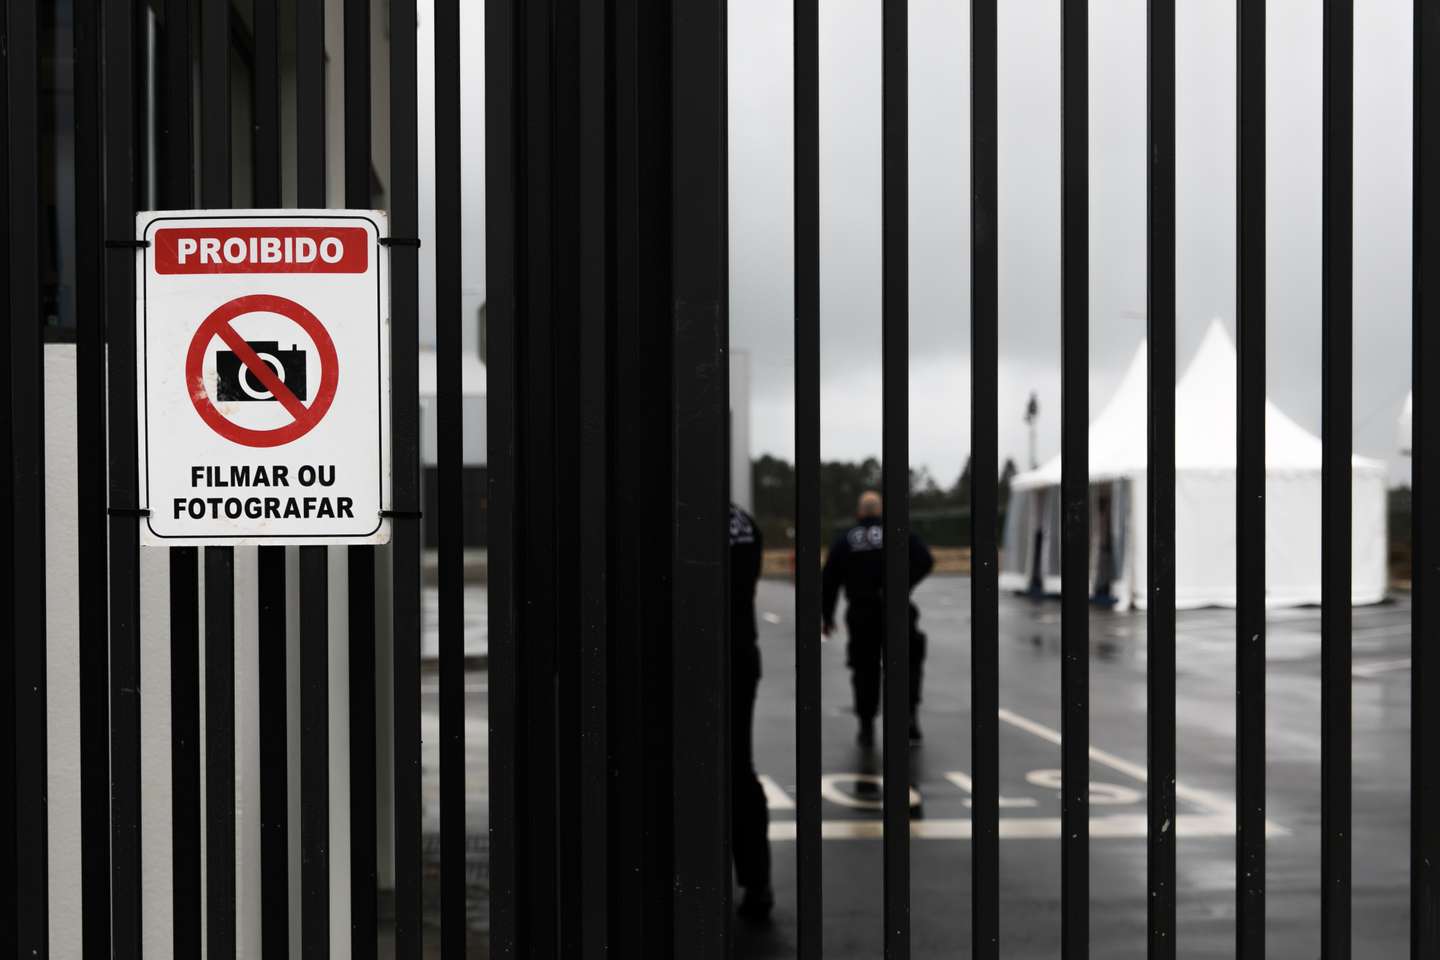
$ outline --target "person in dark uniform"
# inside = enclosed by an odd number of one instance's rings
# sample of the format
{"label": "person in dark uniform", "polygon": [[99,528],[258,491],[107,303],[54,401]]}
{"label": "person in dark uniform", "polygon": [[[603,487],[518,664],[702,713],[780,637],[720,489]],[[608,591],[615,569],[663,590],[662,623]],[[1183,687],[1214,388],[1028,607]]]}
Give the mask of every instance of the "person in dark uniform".
{"label": "person in dark uniform", "polygon": [[731,567],[732,721],[732,825],[734,862],[737,880],[744,892],[738,911],[746,919],[765,920],[773,909],[774,897],[771,886],[767,799],[754,769],[752,721],[761,669],[755,606],[755,596],[762,565],[763,537],[752,516],[732,502],[729,514],[729,536]]}
{"label": "person in dark uniform", "polygon": [[[843,533],[830,548],[823,571],[822,594],[822,630],[827,637],[833,632],[835,607],[842,587],[847,600],[846,621],[848,634],[847,664],[851,670],[855,711],[859,721],[858,743],[867,748],[874,744],[874,719],[880,704],[883,649],[884,598],[883,593],[883,509],[880,494],[867,490],[859,499],[856,524]],[[917,718],[927,637],[918,629],[919,611],[912,602],[909,606],[910,742],[918,743],[922,737]],[[934,562],[929,548],[912,533],[909,544],[909,586],[911,590],[930,573]]]}

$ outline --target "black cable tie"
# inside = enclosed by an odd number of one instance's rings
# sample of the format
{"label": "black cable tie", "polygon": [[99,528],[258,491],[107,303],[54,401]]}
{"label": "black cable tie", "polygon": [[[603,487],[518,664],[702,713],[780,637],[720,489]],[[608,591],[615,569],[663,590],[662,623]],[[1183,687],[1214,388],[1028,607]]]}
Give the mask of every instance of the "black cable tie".
{"label": "black cable tie", "polygon": [[129,517],[142,518],[151,516],[151,511],[146,508],[108,507],[106,513],[110,516]]}
{"label": "black cable tie", "polygon": [[422,241],[418,238],[407,238],[385,237],[379,239],[380,245],[388,247],[397,246],[420,248]]}
{"label": "black cable tie", "polygon": [[424,514],[420,511],[410,511],[380,510],[379,515],[383,518],[414,519],[421,519]]}
{"label": "black cable tie", "polygon": [[145,249],[151,247],[151,242],[147,240],[123,240],[105,240],[105,247],[108,249]]}

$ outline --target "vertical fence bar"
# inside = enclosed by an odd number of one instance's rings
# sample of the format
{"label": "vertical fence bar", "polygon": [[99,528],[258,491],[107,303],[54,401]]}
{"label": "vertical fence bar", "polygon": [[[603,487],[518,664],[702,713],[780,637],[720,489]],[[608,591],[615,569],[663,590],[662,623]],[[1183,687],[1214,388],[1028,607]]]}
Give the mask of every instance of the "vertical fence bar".
{"label": "vertical fence bar", "polygon": [[[142,932],[140,834],[140,694],[138,518],[122,511],[135,508],[137,501],[135,390],[134,298],[135,258],[134,250],[119,247],[108,249],[105,267],[105,329],[107,334],[110,492],[110,529],[110,632],[112,931],[115,958],[139,958]],[[133,238],[141,184],[137,162],[137,94],[135,44],[136,6],[132,0],[103,0],[103,111],[105,167],[105,236],[107,240]]]}
{"label": "vertical fence bar", "polygon": [[821,829],[821,642],[819,466],[820,460],[820,294],[819,0],[794,0],[795,325],[794,334],[795,392],[795,595],[796,613],[795,740],[796,746],[798,953],[800,960],[819,960],[822,952],[823,887]]}
{"label": "vertical fence bar", "polygon": [[193,0],[164,0],[160,74],[162,78],[164,95],[160,108],[160,202],[168,209],[187,209],[194,205],[195,195],[192,50]]}
{"label": "vertical fence bar", "polygon": [[[643,487],[639,476],[617,468],[612,475],[612,501],[616,519],[610,553],[613,594],[612,727],[618,732],[614,739],[615,774],[610,795],[615,841],[612,848],[614,903],[610,934],[616,950],[633,953],[643,950],[647,939],[644,919],[656,897],[643,868],[644,860],[664,838],[669,827],[638,797],[649,751],[634,731],[641,730],[656,706],[649,694],[652,677],[668,675],[668,664],[646,670],[652,647],[643,641],[647,612],[638,601],[641,577],[637,545],[653,530],[637,520]],[[647,170],[642,158],[639,132],[648,94],[657,84],[648,83],[640,50],[643,27],[638,0],[614,0],[613,15],[615,149],[613,153],[616,227],[613,235],[615,320],[614,349],[613,443],[616,464],[637,461],[642,455],[642,438],[651,436],[651,421],[639,403],[642,329],[650,312],[641,283],[642,267],[653,261],[645,249],[640,196],[664,174]],[[652,463],[669,457],[656,441],[651,446]],[[655,931],[652,938],[668,947],[668,931]],[[661,770],[665,758],[658,757],[649,770]],[[528,164],[514,171],[524,180]],[[517,540],[514,529],[506,529],[510,540]],[[525,314],[516,313],[516,327]]]}
{"label": "vertical fence bar", "polygon": [[[418,416],[418,250],[414,247],[391,247],[393,500],[397,516],[393,522],[393,616],[395,944],[396,960],[420,960],[422,949],[422,866],[421,862],[422,788],[419,674],[421,619],[420,580],[420,502]],[[390,74],[391,230],[396,237],[418,238],[418,141],[416,0],[391,0]]]}
{"label": "vertical fence bar", "polygon": [[[0,793],[0,868],[7,878],[17,876],[15,814],[18,797],[13,787],[15,780],[15,663],[11,654],[0,655],[0,768],[7,781]],[[15,587],[13,577],[16,557],[12,510],[0,508],[0,602],[10,611]],[[0,949],[13,953],[18,950],[16,916],[19,903],[13,898],[0,897]],[[0,15],[0,109],[8,113],[8,16]],[[8,459],[11,455],[12,394],[0,390],[0,447]],[[0,268],[8,284],[10,238],[9,229],[0,231]],[[0,123],[0,165],[8,178],[9,123]],[[0,468],[0,502],[9,504],[13,486],[13,471]],[[0,369],[9,369],[11,344],[9,336],[0,336]],[[8,225],[8,185],[0,191],[0,215]]]}
{"label": "vertical fence bar", "polygon": [[465,872],[466,840],[465,803],[463,514],[463,454],[461,292],[461,58],[459,0],[438,0],[435,5],[435,177],[437,204],[435,267],[436,271],[437,445],[439,528],[439,630],[441,898],[441,949],[446,955],[464,952],[466,931]]}
{"label": "vertical fence bar", "polygon": [[561,200],[556,165],[556,74],[557,40],[551,8],[543,4],[522,4],[524,47],[519,57],[524,70],[524,181],[518,237],[522,237],[525,276],[524,323],[516,331],[522,376],[515,402],[520,422],[515,434],[525,535],[516,544],[517,579],[524,599],[514,629],[525,641],[517,653],[518,684],[523,696],[518,729],[520,791],[525,798],[522,818],[515,828],[524,834],[525,857],[520,871],[523,949],[532,955],[547,956],[559,952],[556,905],[560,902],[556,821],[557,807],[556,709],[558,572],[551,556],[556,540],[558,490],[564,475],[558,466],[554,427],[558,404],[555,349],[557,301],[568,292],[557,283],[561,253],[554,223]]}
{"label": "vertical fence bar", "polygon": [[580,940],[586,960],[597,960],[609,954],[608,890],[609,883],[608,814],[609,748],[608,699],[609,569],[608,562],[609,522],[608,443],[611,308],[609,223],[610,135],[609,9],[607,4],[580,3],[578,24],[579,218],[579,463],[580,467],[579,542],[581,555],[592,559],[580,568],[580,687],[579,691],[580,765]]}
{"label": "vertical fence bar", "polygon": [[1147,905],[1148,957],[1152,960],[1173,960],[1176,953],[1176,810],[1175,605],[1175,442],[1176,239],[1175,220],[1175,0],[1150,0],[1148,15],[1148,298],[1147,586]]}
{"label": "vertical fence bar", "polygon": [[201,843],[200,666],[199,551],[193,547],[179,547],[170,549],[171,708],[172,796],[171,808],[173,942],[176,956],[199,955],[201,951],[203,903]]}
{"label": "vertical fence bar", "polygon": [[297,136],[297,200],[300,207],[324,208],[327,199],[326,184],[325,117],[326,101],[325,78],[325,0],[295,0],[295,88]]}
{"label": "vertical fence bar", "polygon": [[883,819],[885,957],[889,960],[906,960],[910,955],[909,791],[909,635],[908,278],[908,20],[906,0],[884,0],[882,11],[882,444],[884,519]]}
{"label": "vertical fence bar", "polygon": [[730,745],[729,741],[730,661],[728,618],[728,371],[728,200],[726,174],[726,25],[724,0],[669,5],[672,179],[670,185],[671,352],[672,612],[671,648],[679,652],[670,664],[673,685],[674,865],[674,953],[704,960],[728,958],[730,945]]}
{"label": "vertical fence bar", "polygon": [[[192,547],[178,547],[168,550],[170,568],[172,812],[172,878],[173,940],[176,956],[200,954],[202,937],[200,713],[199,549]],[[161,204],[170,209],[189,209],[195,202],[191,40],[193,0],[165,0],[161,67],[165,93],[161,107]]]}
{"label": "vertical fence bar", "polygon": [[[234,549],[230,547],[205,547],[204,552],[205,681],[206,933],[208,956],[214,960],[236,956],[236,855],[234,687]],[[228,0],[203,0],[200,23],[200,126],[201,200],[205,208],[225,208],[231,204],[230,7]]]}
{"label": "vertical fence bar", "polygon": [[[261,953],[267,957],[283,957],[289,953],[290,882],[289,851],[288,731],[286,565],[285,547],[260,546],[257,559],[259,724],[261,849],[260,853]],[[258,200],[256,206],[272,206]]]}
{"label": "vertical fence bar", "polygon": [[348,548],[349,626],[350,809],[351,956],[359,960],[376,957],[378,948],[376,748],[375,571],[375,547],[353,545]]}
{"label": "vertical fence bar", "polygon": [[487,587],[489,635],[490,920],[492,952],[498,959],[522,956],[518,932],[518,868],[516,830],[520,813],[517,798],[517,691],[518,651],[516,643],[514,512],[516,508],[515,348],[518,289],[516,238],[520,172],[516,159],[517,123],[516,5],[508,0],[485,4],[486,122],[487,460],[489,489],[488,544],[491,561]]}
{"label": "vertical fence bar", "polygon": [[77,320],[76,395],[79,528],[78,532],[79,592],[87,601],[79,605],[81,818],[82,950],[86,960],[111,957],[109,794],[108,652],[107,479],[103,452],[106,447],[104,291],[104,165],[101,99],[101,21],[99,0],[75,0],[74,15],[76,314]]}
{"label": "vertical fence bar", "polygon": [[300,610],[301,844],[301,955],[323,957],[329,956],[329,764],[329,698],[328,547],[303,545],[300,549]]}
{"label": "vertical fence bar", "polygon": [[1351,547],[1352,482],[1353,104],[1353,0],[1326,0],[1324,7],[1324,90],[1322,256],[1322,905],[1322,957],[1326,960],[1345,960],[1351,954]]}
{"label": "vertical fence bar", "polygon": [[972,471],[971,476],[972,580],[971,615],[972,831],[972,955],[979,960],[999,960],[999,709],[998,464],[998,33],[996,0],[971,0],[971,423]]}
{"label": "vertical fence bar", "polygon": [[[305,957],[329,955],[329,782],[328,547],[303,545],[300,549],[300,578],[301,874],[301,948]],[[326,204],[324,0],[296,0],[296,45],[297,203],[302,208],[323,208]]]}
{"label": "vertical fence bar", "polygon": [[1089,251],[1088,242],[1088,0],[1062,0],[1062,497],[1061,540],[1062,588],[1062,756],[1061,899],[1062,957],[1072,960],[1088,956],[1089,843],[1088,796],[1089,685],[1088,644],[1089,637],[1088,368]]}
{"label": "vertical fence bar", "polygon": [[[253,33],[254,49],[253,72],[253,197],[256,208],[279,207],[282,202],[281,58],[280,21],[281,0],[253,0]],[[265,562],[266,554],[261,553],[261,563]]]}
{"label": "vertical fence bar", "polygon": [[[579,531],[599,519],[580,512],[581,499],[593,508],[590,492],[577,483],[590,416],[599,411],[583,409],[578,387],[583,362],[604,364],[604,354],[582,360],[577,345],[582,330],[593,335],[595,323],[604,329],[604,304],[586,303],[598,264],[580,261],[593,239],[580,237],[593,210],[581,177],[594,173],[584,111],[595,89],[584,89],[591,77],[581,78],[580,61],[585,41],[604,43],[604,34],[581,38],[579,21],[585,4],[560,1],[548,10],[549,54],[543,68],[550,73],[550,164],[552,237],[541,234],[536,240],[551,244],[554,278],[551,305],[545,320],[548,348],[535,356],[548,366],[549,380],[532,379],[532,388],[549,390],[553,412],[544,428],[554,492],[544,501],[551,520],[546,536],[556,547],[545,559],[558,554],[562,531]],[[590,596],[581,596],[606,558],[601,555],[585,565],[552,564],[546,582],[552,585],[554,601],[546,605],[555,612],[545,618],[546,644],[552,652],[536,676],[542,690],[553,689],[544,725],[532,725],[532,733],[545,737],[531,755],[554,754],[544,763],[549,784],[532,795],[543,799],[557,850],[553,860],[554,946],[546,939],[531,941],[534,953],[574,956],[582,952],[582,930],[591,906],[582,895],[582,849],[580,787],[583,775],[581,709],[589,695],[583,684],[596,635],[588,628]],[[603,476],[585,480],[605,486]]]}
{"label": "vertical fence bar", "polygon": [[1440,530],[1435,484],[1440,477],[1435,432],[1440,425],[1440,389],[1433,388],[1428,379],[1440,366],[1440,314],[1437,310],[1440,274],[1440,192],[1431,173],[1440,168],[1440,29],[1440,5],[1428,1],[1414,4],[1414,30],[1412,332],[1412,499],[1411,854],[1411,960],[1440,955],[1440,815],[1440,699],[1431,693],[1440,677],[1440,659],[1430,639],[1436,636],[1440,585]]}
{"label": "vertical fence bar", "polygon": [[[289,902],[290,898],[288,796],[288,715],[286,583],[286,556],[284,547],[264,546],[257,547],[258,656],[261,852],[261,951],[265,957],[284,957],[289,951]],[[256,208],[279,208],[282,204],[280,16],[280,0],[253,0],[253,197]]]}
{"label": "vertical fence bar", "polygon": [[[375,547],[355,545],[348,548],[349,643],[351,954],[357,960],[371,960],[378,951],[377,902],[376,709]],[[371,187],[371,89],[370,0],[346,0],[344,10],[344,129],[345,205],[352,209],[369,209],[373,202]]]}
{"label": "vertical fence bar", "polygon": [[209,547],[204,550],[205,578],[204,604],[206,668],[205,673],[206,901],[206,937],[208,958],[236,956],[236,891],[234,716],[234,549]]}
{"label": "vertical fence bar", "polygon": [[44,396],[42,321],[40,312],[39,203],[35,186],[39,181],[39,84],[37,3],[33,0],[7,0],[7,144],[9,269],[11,498],[13,550],[11,613],[15,728],[13,789],[15,793],[16,923],[17,956],[46,956],[48,949],[46,658]]}
{"label": "vertical fence bar", "polygon": [[1246,532],[1237,542],[1236,677],[1237,703],[1236,729],[1237,811],[1236,862],[1236,955],[1243,960],[1257,960],[1265,956],[1266,691],[1265,687],[1266,475],[1265,397],[1266,389],[1266,154],[1266,102],[1265,5],[1237,0],[1237,80],[1236,267],[1238,355],[1237,364],[1237,529]]}

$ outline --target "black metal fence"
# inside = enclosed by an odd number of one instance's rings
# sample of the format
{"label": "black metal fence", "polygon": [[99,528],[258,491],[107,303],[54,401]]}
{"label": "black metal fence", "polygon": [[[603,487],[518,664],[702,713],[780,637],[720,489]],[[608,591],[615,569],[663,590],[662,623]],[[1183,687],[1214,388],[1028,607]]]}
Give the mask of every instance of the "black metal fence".
{"label": "black metal fence", "polygon": [[[727,563],[724,537],[727,379],[726,9],[723,0],[643,5],[636,1],[485,4],[489,416],[489,951],[494,957],[727,956],[730,949]],[[134,397],[134,213],[147,207],[327,206],[333,168],[325,162],[327,117],[343,112],[343,202],[370,207],[373,96],[387,97],[390,228],[397,239],[419,236],[416,0],[391,0],[385,75],[374,75],[368,0],[74,0],[78,637],[85,957],[139,957],[142,917],[141,607]],[[393,784],[393,929],[399,958],[438,942],[445,956],[464,954],[467,928],[460,273],[462,103],[459,0],[434,6],[439,519],[439,925],[427,927],[422,890],[420,451],[417,268],[414,246],[391,246],[395,522],[386,564],[363,546],[349,550],[349,945],[331,942],[325,548],[300,549],[298,716],[287,709],[287,568],[284,548],[259,548],[254,596],[237,596],[231,548],[169,552],[173,927],[175,956],[236,956],[236,644],[259,644],[261,953],[283,957],[298,909],[301,954],[376,956],[381,937],[375,808],[379,780]],[[3,897],[0,946],[9,956],[47,956],[44,338],[39,320],[37,0],[7,0],[2,24],[8,333],[0,584],[12,628],[3,662],[1,859],[15,895]],[[1237,956],[1265,955],[1265,5],[1238,3]],[[1352,5],[1326,0],[1324,50],[1323,956],[1350,957],[1350,460],[1351,460]],[[1175,0],[1149,3],[1148,944],[1150,957],[1175,957]],[[971,0],[973,957],[999,957],[997,0]],[[1087,955],[1088,909],[1088,4],[1063,0],[1063,956]],[[819,514],[820,440],[819,0],[795,0],[796,739],[799,956],[820,958],[821,904]],[[1440,4],[1415,3],[1414,390],[1414,636],[1434,634],[1440,568],[1432,429],[1440,423],[1440,394],[1425,376],[1439,358],[1440,196],[1425,172],[1440,164]],[[883,0],[884,491],[888,543],[907,535],[907,11],[903,0]],[[1440,703],[1435,652],[1416,642],[1412,688],[1412,957],[1440,956]],[[885,650],[884,902],[885,955],[910,956],[905,643]],[[388,596],[394,769],[377,771],[377,595]],[[887,550],[886,628],[907,631],[904,550]],[[234,50],[241,34],[252,85],[243,152],[233,140]],[[344,84],[326,86],[325,15],[343,15]],[[288,816],[288,725],[299,723],[298,822]],[[235,603],[256,603],[258,637],[236,637]],[[300,831],[299,888],[291,889],[289,831]]]}

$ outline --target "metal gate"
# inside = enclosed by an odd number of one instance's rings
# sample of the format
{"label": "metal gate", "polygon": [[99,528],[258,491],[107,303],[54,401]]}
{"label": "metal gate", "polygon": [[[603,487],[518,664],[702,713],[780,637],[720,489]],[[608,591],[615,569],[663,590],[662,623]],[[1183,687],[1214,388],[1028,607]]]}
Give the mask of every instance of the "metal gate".
{"label": "metal gate", "polygon": [[[3,898],[2,945],[14,956],[56,956],[55,923],[79,928],[84,956],[463,956],[484,911],[467,876],[464,519],[477,505],[463,495],[460,16],[479,16],[455,0],[434,4],[434,181],[439,202],[433,235],[421,235],[416,0],[73,0],[73,164],[76,318],[72,334],[41,327],[39,26],[45,5],[7,0],[3,38],[7,265],[3,601],[11,616],[11,653],[3,661],[4,864],[15,893]],[[488,2],[484,7],[489,551],[489,948],[492,957],[724,957],[730,955],[729,650],[726,546],[728,317],[725,1]],[[388,547],[168,551],[168,610],[142,603],[134,423],[134,214],[141,208],[386,206],[392,233],[394,542]],[[1324,534],[1322,845],[1323,957],[1351,956],[1352,2],[1324,0]],[[1265,13],[1264,3],[1238,3],[1237,957],[1265,956]],[[1177,944],[1175,578],[1175,0],[1150,0],[1148,25],[1148,949],[1151,957],[1175,957]],[[999,958],[997,0],[971,0],[972,434],[973,472],[971,956]],[[1062,918],[1064,956],[1088,955],[1090,916],[1088,506],[1088,3],[1063,0]],[[818,0],[795,0],[796,700],[798,956],[820,958],[822,850],[820,793],[820,152]],[[47,534],[47,344],[73,340],[80,847],[77,901],[49,902],[46,550],[70,549]],[[1440,422],[1440,392],[1423,375],[1440,355],[1435,319],[1440,196],[1423,173],[1440,163],[1440,4],[1414,5],[1414,636],[1433,634],[1440,570],[1430,429]],[[883,313],[885,539],[904,544],[908,532],[908,14],[904,0],[883,0]],[[1433,694],[1436,653],[1416,643],[1412,680],[1411,956],[1440,956],[1440,701]],[[909,756],[900,712],[908,672],[905,644],[889,644],[884,657],[884,943],[887,957],[910,957]],[[146,619],[168,624],[171,837],[156,845],[140,831],[147,800],[141,690]],[[421,510],[438,517],[438,849],[425,849],[422,821]],[[258,724],[258,940],[246,940],[237,920],[236,697]],[[349,730],[346,903],[332,900],[330,617],[348,624],[345,723]],[[434,248],[438,396],[436,496],[421,505],[418,244]],[[143,924],[143,861],[169,850],[169,927]],[[905,635],[904,550],[886,550],[887,631]],[[236,651],[255,650],[254,691],[237,687]],[[249,607],[255,632],[236,635],[237,609]],[[439,914],[423,909],[427,884],[439,889]],[[253,570],[254,590],[237,590],[236,569]],[[389,172],[375,195],[372,164]]]}

